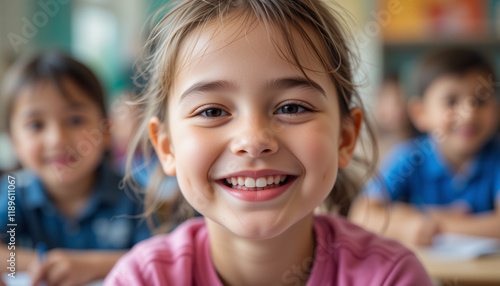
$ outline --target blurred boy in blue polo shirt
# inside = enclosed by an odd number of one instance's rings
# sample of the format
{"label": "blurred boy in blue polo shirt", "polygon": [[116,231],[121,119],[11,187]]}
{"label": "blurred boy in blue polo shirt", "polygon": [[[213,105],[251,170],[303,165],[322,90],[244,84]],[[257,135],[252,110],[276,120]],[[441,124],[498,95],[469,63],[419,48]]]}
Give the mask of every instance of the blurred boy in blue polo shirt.
{"label": "blurred boy in blue polo shirt", "polygon": [[412,244],[431,245],[434,235],[440,232],[466,234],[500,238],[500,144],[495,135],[498,127],[500,107],[493,68],[483,57],[474,51],[458,49],[448,49],[429,55],[420,65],[416,78],[417,96],[410,105],[410,115],[416,127],[427,135],[406,141],[391,150],[381,166],[379,179],[374,179],[367,185],[365,195],[360,197],[353,205],[350,216],[354,221],[373,231],[382,232],[387,236]]}
{"label": "blurred boy in blue polo shirt", "polygon": [[[53,52],[39,54],[14,66],[5,79],[2,94],[3,118],[8,133],[14,145],[16,154],[24,169],[4,176],[0,182],[0,236],[3,244],[11,243],[10,224],[14,223],[15,234],[14,249],[9,245],[0,245],[0,257],[9,257],[11,252],[15,253],[16,271],[30,271],[34,284],[44,280],[49,285],[80,285],[105,277],[118,258],[137,242],[150,236],[146,224],[139,225],[136,217],[143,212],[137,202],[130,198],[120,186],[121,177],[113,172],[105,157],[110,141],[109,129],[103,91],[98,80],[88,68],[68,56]],[[44,259],[38,258],[33,248],[39,244],[44,244],[48,250]],[[8,210],[13,210],[13,220],[9,220]],[[9,268],[2,267],[2,272]]]}

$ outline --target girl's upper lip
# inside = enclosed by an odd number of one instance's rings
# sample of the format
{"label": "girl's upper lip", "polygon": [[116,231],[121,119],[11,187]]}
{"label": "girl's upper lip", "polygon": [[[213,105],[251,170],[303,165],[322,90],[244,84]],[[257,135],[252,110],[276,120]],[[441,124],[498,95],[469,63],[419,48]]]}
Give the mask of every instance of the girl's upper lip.
{"label": "girl's upper lip", "polygon": [[269,176],[276,175],[288,175],[297,176],[287,172],[276,170],[269,169],[266,169],[262,170],[245,170],[233,173],[228,174],[220,178],[223,179],[233,177],[249,177],[256,178]]}
{"label": "girl's upper lip", "polygon": [[63,161],[67,159],[67,156],[64,154],[60,154],[62,155],[54,155],[46,156],[45,159],[47,161]]}

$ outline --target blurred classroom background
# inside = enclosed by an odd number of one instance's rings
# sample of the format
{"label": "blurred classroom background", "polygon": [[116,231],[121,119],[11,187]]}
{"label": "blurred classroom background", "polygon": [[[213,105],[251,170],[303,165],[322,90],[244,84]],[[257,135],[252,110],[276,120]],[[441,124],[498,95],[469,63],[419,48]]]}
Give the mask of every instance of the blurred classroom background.
{"label": "blurred classroom background", "polygon": [[[444,47],[456,46],[474,48],[489,57],[498,73],[500,69],[500,0],[324,0],[332,5],[346,8],[349,27],[359,50],[360,62],[356,78],[361,86],[360,91],[369,111],[368,116],[373,116],[377,123],[382,155],[395,143],[411,136],[414,132],[406,114],[406,100],[413,95],[412,76],[416,63],[425,53]],[[135,88],[132,80],[133,66],[150,29],[150,19],[153,13],[169,0],[0,0],[0,81],[9,66],[18,58],[39,50],[55,48],[69,53],[93,69],[105,86],[109,105],[123,92]],[[472,285],[489,278],[491,273],[497,273],[498,260],[491,262],[484,260],[471,264],[451,264],[444,268],[444,277],[450,273],[456,275],[457,270],[476,279]],[[0,133],[0,172],[16,168],[17,162],[6,134]],[[439,270],[444,266],[430,266]],[[498,279],[498,275],[494,274],[492,279]]]}
{"label": "blurred classroom background", "polygon": [[[134,84],[131,78],[133,74],[133,65],[150,30],[148,19],[165,1],[159,0],[42,0],[35,1],[29,0],[0,0],[0,80],[8,68],[15,60],[40,50],[55,49],[67,52],[91,68],[98,76],[105,88],[109,105],[120,93],[134,88]],[[17,163],[6,135],[0,132],[0,170],[8,170],[16,167]]]}
{"label": "blurred classroom background", "polygon": [[[398,133],[394,136],[382,136],[389,141],[381,144],[390,145],[407,136],[408,125],[403,119],[405,115],[404,100],[411,95],[411,75],[416,62],[425,52],[449,45],[471,47],[481,51],[492,60],[497,70],[500,66],[500,0],[336,0],[337,4],[345,8],[351,21],[348,25],[352,31],[360,53],[361,60],[357,78],[361,86],[361,91],[370,111],[382,125],[381,132]],[[122,91],[133,88],[132,67],[150,29],[150,18],[154,11],[169,0],[16,0],[0,0],[0,79],[11,63],[19,57],[41,49],[56,48],[70,53],[93,69],[105,86],[109,103]],[[6,136],[0,133],[0,170],[8,170],[17,165]],[[380,94],[396,94],[381,99]],[[380,147],[383,154],[386,148]]]}

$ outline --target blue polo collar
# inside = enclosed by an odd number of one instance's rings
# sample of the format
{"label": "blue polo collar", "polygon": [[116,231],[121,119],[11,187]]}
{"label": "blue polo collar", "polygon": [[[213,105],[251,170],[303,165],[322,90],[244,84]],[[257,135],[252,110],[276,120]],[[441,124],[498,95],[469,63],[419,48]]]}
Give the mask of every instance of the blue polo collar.
{"label": "blue polo collar", "polygon": [[[116,204],[119,197],[120,197],[119,192],[123,191],[118,186],[120,179],[110,168],[106,163],[102,163],[97,170],[97,181],[90,198],[87,206],[78,219],[83,219],[88,216],[96,210],[103,204],[110,205]],[[25,190],[25,202],[27,208],[36,209],[43,209],[51,211],[57,210],[44,189],[42,182],[38,179],[36,175],[29,171],[24,170],[19,173],[20,180],[17,181],[22,182]]]}
{"label": "blue polo collar", "polygon": [[49,200],[47,195],[43,190],[42,184],[35,174],[28,170],[22,170],[15,175],[18,176],[18,180],[21,184],[19,189],[23,189],[24,193],[26,207],[32,209],[42,208],[42,207],[46,206]]}
{"label": "blue polo collar", "polygon": [[458,179],[463,182],[468,181],[480,175],[481,167],[481,163],[487,155],[488,150],[492,148],[493,142],[488,142],[475,157],[471,158],[466,164],[466,171],[463,173],[458,175],[453,167],[445,159],[440,147],[430,136],[426,136],[427,143],[432,147],[432,152],[425,158],[429,159],[424,162],[424,170],[426,177],[434,179],[451,178]]}

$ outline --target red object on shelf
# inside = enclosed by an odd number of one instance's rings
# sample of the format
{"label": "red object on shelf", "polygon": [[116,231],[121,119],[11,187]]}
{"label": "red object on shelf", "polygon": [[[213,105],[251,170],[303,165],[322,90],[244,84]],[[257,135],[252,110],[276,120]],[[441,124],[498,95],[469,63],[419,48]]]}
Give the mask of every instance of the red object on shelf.
{"label": "red object on shelf", "polygon": [[[393,16],[392,21],[384,28],[384,39],[393,41],[399,39],[404,41],[409,39],[416,41],[437,39],[441,40],[445,39],[450,40],[471,40],[488,38],[491,19],[488,14],[490,7],[490,1],[482,0],[421,0],[417,1],[409,0],[401,0],[402,12]],[[392,0],[382,0],[383,5],[382,8],[387,10]]]}

